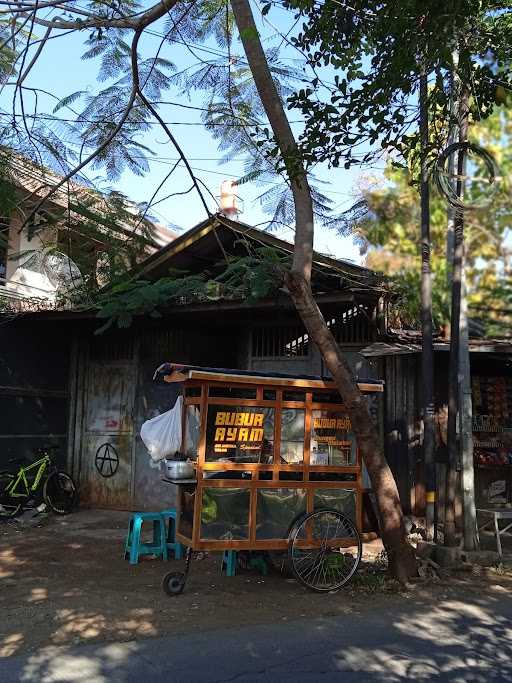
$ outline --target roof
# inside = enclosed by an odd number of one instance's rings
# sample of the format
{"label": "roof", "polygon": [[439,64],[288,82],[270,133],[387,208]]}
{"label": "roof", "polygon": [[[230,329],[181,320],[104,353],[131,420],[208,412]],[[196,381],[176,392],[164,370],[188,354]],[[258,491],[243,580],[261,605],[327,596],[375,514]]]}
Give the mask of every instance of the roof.
{"label": "roof", "polygon": [[[281,373],[246,371],[236,369],[214,368],[175,364],[168,362],[158,367],[154,374],[153,380],[171,383],[189,380],[223,382],[246,384],[266,384],[274,386],[301,388],[330,389],[337,389],[333,379],[318,376],[304,375],[293,375]],[[357,378],[360,391],[382,393],[384,382],[378,380]]]}
{"label": "roof", "polygon": [[[422,350],[422,346],[421,341],[416,342],[396,340],[388,342],[376,342],[364,348],[359,352],[366,357],[380,357],[413,354],[420,354]],[[469,339],[469,346],[470,353],[512,354],[512,340],[500,339]],[[450,344],[449,340],[434,340],[434,352],[449,352],[450,348]]]}
{"label": "roof", "polygon": [[[171,268],[189,271],[201,264],[202,269],[216,267],[226,256],[237,255],[247,255],[253,247],[249,242],[272,248],[282,253],[292,255],[294,245],[271,234],[241,222],[216,214],[202,222],[147,258],[142,264],[141,275],[149,279],[163,277]],[[378,288],[381,278],[376,272],[353,263],[324,255],[318,252],[313,253],[313,266],[315,278],[322,280],[328,292],[340,288],[356,291],[368,291],[369,287]]]}
{"label": "roof", "polygon": [[[9,173],[10,182],[20,190],[26,191],[25,201],[36,204],[47,197],[50,190],[58,185],[63,176],[49,169],[18,153],[9,150]],[[48,199],[48,203],[56,207],[67,210],[70,204],[70,190],[74,197],[84,201],[97,198],[98,204],[92,207],[97,214],[97,222],[101,226],[101,215],[104,209],[100,202],[108,203],[109,197],[89,186],[73,179],[54,191]],[[177,234],[169,228],[157,224],[145,217],[145,222],[151,226],[154,233],[151,238],[145,237],[148,247],[159,249],[175,238]],[[140,232],[139,225],[141,221],[137,214],[138,208],[135,203],[125,199],[125,208],[130,215],[133,209],[133,222],[129,219],[117,221],[116,230],[127,237],[132,237],[134,230]],[[0,153],[7,148],[0,146]]]}
{"label": "roof", "polygon": [[[196,274],[204,275],[208,279],[215,279],[226,266],[226,258],[251,255],[258,246],[270,247],[286,255],[292,256],[294,245],[269,233],[215,214],[152,254],[139,264],[133,274],[141,279],[153,281],[177,272],[189,275]],[[322,307],[323,313],[350,309],[357,304],[373,306],[385,291],[379,274],[362,266],[314,252],[313,260],[312,287],[317,304]],[[194,315],[201,313],[215,315],[218,311],[247,312],[272,310],[277,316],[280,310],[296,310],[286,290],[279,290],[274,296],[256,301],[244,300],[238,292],[233,296],[211,295],[185,296],[162,309],[163,315]],[[95,308],[84,311],[58,311],[46,313],[46,317],[92,318],[97,314]],[[33,312],[39,317],[45,314]]]}

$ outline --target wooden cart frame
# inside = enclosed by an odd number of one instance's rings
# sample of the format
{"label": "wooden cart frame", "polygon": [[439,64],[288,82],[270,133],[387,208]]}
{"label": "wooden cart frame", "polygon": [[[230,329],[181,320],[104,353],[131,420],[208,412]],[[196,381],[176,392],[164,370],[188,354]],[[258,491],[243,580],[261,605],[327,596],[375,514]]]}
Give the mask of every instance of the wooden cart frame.
{"label": "wooden cart frame", "polygon": [[[185,368],[174,370],[162,377],[165,382],[183,382],[183,439],[187,431],[187,407],[196,405],[200,410],[200,426],[196,466],[196,482],[181,482],[178,506],[177,541],[195,550],[246,550],[250,549],[283,550],[287,548],[288,537],[257,539],[257,518],[258,490],[263,489],[301,489],[306,494],[306,512],[313,511],[315,491],[332,489],[355,491],[355,521],[358,531],[362,531],[362,467],[358,447],[354,465],[320,465],[311,463],[311,440],[313,411],[321,410],[344,414],[343,402],[332,402],[336,389],[334,383],[320,379],[296,379],[291,377],[236,374]],[[206,462],[208,407],[216,405],[255,408],[274,408],[273,463],[260,463]],[[202,537],[202,519],[204,490],[216,488],[249,490],[248,530],[247,539],[211,539]],[[281,421],[282,411],[289,408],[304,410],[304,445],[302,462],[291,464],[281,461]],[[181,516],[185,495],[195,495],[192,528],[186,529]],[[352,481],[315,481],[315,474],[330,473],[334,475],[352,475]],[[234,388],[252,390],[253,398],[231,398],[219,395]],[[383,383],[360,383],[359,388],[366,393],[383,392]],[[214,472],[221,477],[223,472],[240,472],[240,479],[206,478]],[[301,480],[282,480],[279,475],[283,472],[295,473]],[[303,400],[288,400],[291,392],[302,394]],[[271,479],[259,479],[260,472],[271,472]],[[251,479],[242,478],[242,474],[251,472]]]}

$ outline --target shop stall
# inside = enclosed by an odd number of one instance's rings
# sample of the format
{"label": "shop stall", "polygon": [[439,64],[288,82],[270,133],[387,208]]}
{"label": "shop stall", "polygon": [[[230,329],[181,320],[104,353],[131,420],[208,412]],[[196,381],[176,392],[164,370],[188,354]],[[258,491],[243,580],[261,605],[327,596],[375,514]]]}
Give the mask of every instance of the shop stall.
{"label": "shop stall", "polygon": [[512,503],[512,376],[487,374],[480,373],[472,376],[473,420],[474,453],[477,506],[502,506]]}
{"label": "shop stall", "polygon": [[[270,375],[165,364],[154,374],[158,382],[181,385],[183,398],[182,445],[179,459],[193,462],[193,475],[185,479],[165,477],[179,488],[177,540],[191,550],[283,550],[288,552],[296,578],[315,590],[333,590],[349,580],[355,571],[361,555],[362,501],[362,464],[350,421],[333,382],[319,378]],[[178,593],[183,589],[186,573],[173,575],[168,581],[168,593]],[[372,381],[358,384],[364,394],[382,393],[384,384]]]}

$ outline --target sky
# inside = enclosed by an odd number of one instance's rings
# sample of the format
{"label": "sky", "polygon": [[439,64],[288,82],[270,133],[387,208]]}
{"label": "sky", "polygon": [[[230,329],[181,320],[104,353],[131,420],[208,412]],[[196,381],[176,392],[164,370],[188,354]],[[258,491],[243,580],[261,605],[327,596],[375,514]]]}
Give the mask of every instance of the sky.
{"label": "sky", "polygon": [[[165,98],[175,103],[160,106],[159,111],[177,138],[196,175],[216,198],[220,193],[220,185],[223,180],[239,178],[244,172],[243,158],[239,157],[232,159],[227,163],[219,163],[220,153],[215,142],[201,124],[200,112],[179,105],[200,106],[204,104],[201,93],[194,93],[188,98],[177,92],[169,91]],[[60,98],[78,90],[89,90],[93,92],[106,85],[96,81],[98,61],[81,59],[88,32],[59,37],[48,42],[25,84],[45,90]],[[143,178],[126,170],[114,186],[136,202],[148,202],[177,159],[177,154],[162,130],[155,126],[140,140],[152,149],[154,155],[149,157],[150,171]],[[188,190],[191,184],[187,171],[180,165],[155,199],[151,214],[162,224],[177,226],[181,230],[188,230],[207,216],[196,192],[158,201],[170,193]],[[321,187],[322,191],[331,198],[338,212],[349,207],[359,198],[358,185],[382,174],[382,164],[368,169],[329,169],[323,165],[315,168],[315,177],[324,183]],[[330,255],[359,263],[360,257],[351,237],[342,237],[330,230],[318,225],[315,236],[315,249]],[[267,218],[257,199],[263,188],[245,183],[237,189],[243,210],[239,217],[244,222],[262,227]],[[261,25],[261,31],[267,46],[275,44],[276,29],[285,34],[293,22],[293,17],[279,10],[269,14],[269,20],[275,26]],[[194,62],[195,58],[186,46],[166,44],[162,56],[176,64],[179,69]],[[159,36],[149,35],[142,40],[140,51],[143,57],[154,55],[160,42]],[[38,111],[51,112],[55,103],[52,98],[38,95]],[[0,106],[9,111],[12,89],[6,87],[0,95]],[[300,57],[293,48],[287,47],[282,52],[282,58],[290,63]],[[293,241],[293,230],[281,227],[274,233],[285,239]],[[89,168],[84,173],[96,182],[101,173]],[[205,59],[210,55],[193,47],[191,51]],[[33,105],[34,99],[27,92],[26,99],[27,110]],[[214,200],[209,197],[210,210],[215,210]],[[291,111],[290,119],[298,119],[297,114]],[[219,51],[218,47],[210,43],[209,48]],[[58,115],[68,116],[63,108]],[[161,26],[152,27],[157,33]]]}

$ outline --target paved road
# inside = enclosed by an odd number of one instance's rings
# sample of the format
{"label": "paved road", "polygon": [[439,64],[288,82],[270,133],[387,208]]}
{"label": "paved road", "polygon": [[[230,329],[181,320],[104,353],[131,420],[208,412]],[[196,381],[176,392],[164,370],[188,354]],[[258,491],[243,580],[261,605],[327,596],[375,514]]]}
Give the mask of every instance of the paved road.
{"label": "paved road", "polygon": [[6,683],[213,683],[278,681],[283,682],[325,682],[362,683],[368,681],[399,682],[408,681],[448,681],[456,683],[510,683],[512,679],[512,597],[501,587],[490,593],[467,601],[447,599],[434,605],[406,602],[397,610],[308,621],[282,622],[277,614],[275,624],[144,640],[135,642],[77,646],[69,649],[45,648],[34,654],[0,661],[0,682]]}

